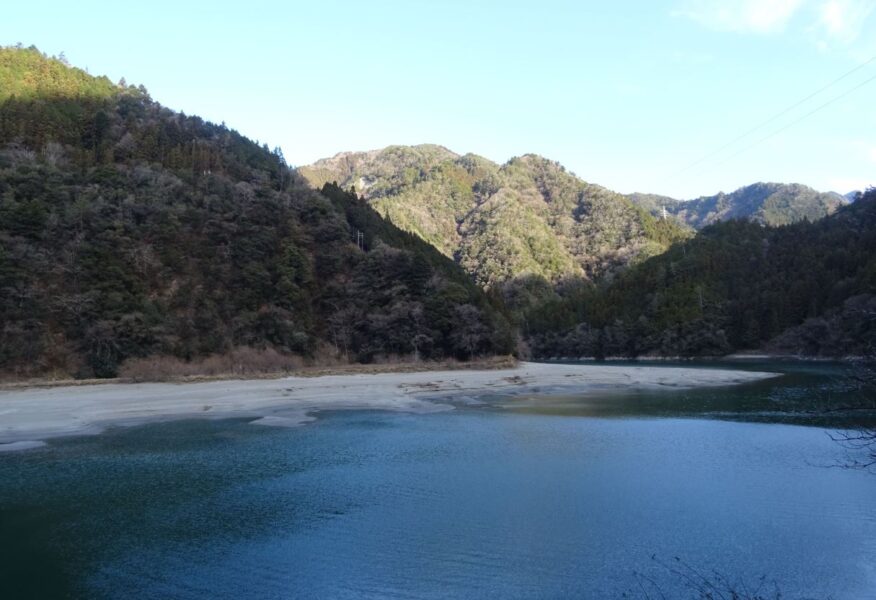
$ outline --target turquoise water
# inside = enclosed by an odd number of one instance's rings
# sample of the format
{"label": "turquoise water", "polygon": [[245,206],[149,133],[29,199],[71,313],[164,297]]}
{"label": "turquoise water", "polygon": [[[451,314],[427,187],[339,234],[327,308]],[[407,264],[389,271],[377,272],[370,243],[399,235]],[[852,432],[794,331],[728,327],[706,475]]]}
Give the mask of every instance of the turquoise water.
{"label": "turquoise water", "polygon": [[114,430],[98,436],[54,441],[46,448],[0,457],[0,598],[555,598],[654,597],[697,597],[684,575],[716,571],[735,586],[757,587],[764,576],[767,590],[780,589],[784,598],[876,598],[876,474],[835,467],[848,457],[828,436],[833,425],[809,410],[828,394],[847,394],[834,367],[783,365],[790,374],[779,380],[711,391],[605,395],[598,398],[500,399],[446,413],[423,415],[374,412],[322,413],[318,421],[296,429],[258,428],[242,420],[175,422]]}

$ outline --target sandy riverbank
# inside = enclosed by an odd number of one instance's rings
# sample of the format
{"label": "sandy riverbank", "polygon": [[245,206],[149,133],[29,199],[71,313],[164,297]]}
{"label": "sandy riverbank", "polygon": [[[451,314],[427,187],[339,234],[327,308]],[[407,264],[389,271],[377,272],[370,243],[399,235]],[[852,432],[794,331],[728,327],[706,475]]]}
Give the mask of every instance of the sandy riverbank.
{"label": "sandy riverbank", "polygon": [[[442,399],[472,397],[483,394],[580,393],[629,388],[686,388],[737,384],[770,377],[775,374],[743,371],[625,365],[619,366],[522,363],[514,369],[475,371],[444,371],[340,375],[253,380],[230,380],[180,384],[164,383],[117,384],[25,389],[0,391],[0,444],[15,442],[34,442],[57,436],[96,433],[110,425],[129,425],[148,421],[197,417],[252,417],[255,424],[277,426],[293,426],[312,419],[311,413],[321,410],[368,409],[426,412],[452,409]],[[37,446],[20,443],[5,449],[24,449]]]}

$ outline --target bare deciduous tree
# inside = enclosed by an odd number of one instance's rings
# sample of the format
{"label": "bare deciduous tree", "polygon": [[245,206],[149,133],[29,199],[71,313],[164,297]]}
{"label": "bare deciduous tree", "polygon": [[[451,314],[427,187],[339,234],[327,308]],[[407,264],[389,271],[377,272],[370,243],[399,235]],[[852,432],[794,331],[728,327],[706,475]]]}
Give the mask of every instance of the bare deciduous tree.
{"label": "bare deciduous tree", "polygon": [[[847,460],[840,466],[872,471],[876,472],[876,427],[864,427],[856,429],[840,430],[830,434],[831,438],[848,451]],[[849,379],[859,393],[857,402],[846,409],[850,411],[862,411],[871,412],[876,411],[876,353],[871,353],[868,358],[857,363],[854,367]]]}
{"label": "bare deciduous tree", "polygon": [[766,576],[761,576],[754,582],[746,583],[732,580],[725,574],[717,570],[704,571],[695,567],[678,556],[668,562],[653,554],[651,559],[658,569],[647,572],[634,571],[636,589],[622,594],[623,598],[661,599],[674,598],[689,598],[693,600],[779,600],[784,597],[776,582],[768,580]]}

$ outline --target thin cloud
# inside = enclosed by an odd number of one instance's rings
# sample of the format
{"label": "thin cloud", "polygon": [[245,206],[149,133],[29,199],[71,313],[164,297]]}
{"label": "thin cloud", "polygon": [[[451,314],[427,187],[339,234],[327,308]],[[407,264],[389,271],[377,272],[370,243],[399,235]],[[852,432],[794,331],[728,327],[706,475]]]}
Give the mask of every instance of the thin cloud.
{"label": "thin cloud", "polygon": [[865,23],[876,7],[876,3],[871,0],[829,0],[820,3],[817,9],[817,19],[813,28],[825,39],[819,40],[823,43],[838,42],[847,45],[854,43],[860,36]]}
{"label": "thin cloud", "polygon": [[803,4],[803,0],[687,0],[674,14],[688,18],[712,29],[745,33],[769,34],[783,31],[789,22]]}
{"label": "thin cloud", "polygon": [[801,36],[823,52],[840,50],[856,61],[866,60],[876,52],[876,36],[872,35],[873,15],[876,11],[876,0],[677,0],[681,3],[672,12],[673,16],[686,18],[710,29],[746,34],[769,35],[785,33]]}

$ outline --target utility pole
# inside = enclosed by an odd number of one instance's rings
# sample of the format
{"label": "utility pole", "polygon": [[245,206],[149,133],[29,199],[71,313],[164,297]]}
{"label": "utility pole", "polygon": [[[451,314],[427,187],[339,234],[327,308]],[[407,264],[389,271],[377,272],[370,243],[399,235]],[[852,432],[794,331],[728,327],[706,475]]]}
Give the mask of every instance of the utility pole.
{"label": "utility pole", "polygon": [[667,213],[665,205],[663,205],[662,208],[662,219],[665,220],[666,220],[667,216]]}
{"label": "utility pole", "polygon": [[364,251],[364,233],[359,230],[357,230],[357,246],[360,250]]}

